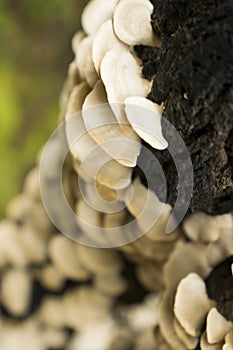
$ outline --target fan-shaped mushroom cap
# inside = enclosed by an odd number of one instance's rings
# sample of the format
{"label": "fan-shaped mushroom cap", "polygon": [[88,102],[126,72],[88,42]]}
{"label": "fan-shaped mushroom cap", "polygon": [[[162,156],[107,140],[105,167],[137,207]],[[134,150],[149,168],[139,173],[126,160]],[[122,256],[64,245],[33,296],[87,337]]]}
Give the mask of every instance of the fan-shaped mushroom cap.
{"label": "fan-shaped mushroom cap", "polygon": [[151,16],[153,11],[153,7],[152,3],[148,0],[121,0],[117,6],[114,12],[114,30],[119,39],[129,45],[133,45],[140,44],[153,46],[156,42],[154,33],[151,24]]}
{"label": "fan-shaped mushroom cap", "polygon": [[194,337],[186,333],[186,332],[182,326],[180,324],[177,319],[174,319],[174,328],[178,336],[183,342],[185,345],[187,349],[195,349],[198,343],[198,337]]}
{"label": "fan-shaped mushroom cap", "polygon": [[64,306],[62,302],[62,297],[49,296],[43,300],[39,311],[38,316],[39,320],[46,326],[48,326],[56,328],[62,328],[66,326],[66,320],[64,316]]}
{"label": "fan-shaped mushroom cap", "polygon": [[175,298],[174,308],[174,312],[178,320],[182,326],[188,334],[194,337],[199,335],[202,326],[205,318],[207,314],[211,307],[211,302],[208,298],[205,284],[201,277],[195,273],[191,273],[181,281],[178,287],[177,292]]}
{"label": "fan-shaped mushroom cap", "polygon": [[105,275],[113,275],[117,274],[121,271],[122,267],[122,262],[119,255],[115,250],[111,250],[95,248],[80,245],[76,245],[76,249],[77,255],[87,270],[94,274]]}
{"label": "fan-shaped mushroom cap", "polygon": [[72,46],[73,53],[76,54],[77,50],[78,52],[80,42],[84,39],[86,35],[85,34],[81,29],[80,31],[79,31],[73,36],[71,44]]}
{"label": "fan-shaped mushroom cap", "polygon": [[161,117],[162,119],[162,111],[160,106],[147,99],[143,97],[137,96],[130,96],[125,101],[125,109],[128,120],[132,127],[139,136],[146,142],[156,149],[163,150],[168,147],[168,143],[164,138],[162,134]]}
{"label": "fan-shaped mushroom cap", "polygon": [[30,275],[27,270],[19,269],[9,269],[2,275],[1,286],[1,300],[3,304],[10,314],[16,317],[23,316],[26,314],[30,306],[31,301],[32,285],[32,280]]}
{"label": "fan-shaped mushroom cap", "polygon": [[127,287],[127,282],[122,276],[118,275],[101,275],[97,274],[94,278],[94,284],[95,288],[105,295],[111,296],[112,297],[116,297],[122,294],[126,291]]}
{"label": "fan-shaped mushroom cap", "polygon": [[[129,185],[131,177],[132,169],[123,166],[114,160],[99,146],[95,143],[88,133],[82,119],[81,113],[71,118],[66,126],[66,135],[72,155],[81,162],[80,168],[80,172],[86,172],[86,176],[91,177],[94,181],[96,180],[105,186],[115,190],[117,188],[121,189],[126,187]],[[71,107],[68,107],[68,109],[76,110],[77,109],[72,107],[75,103],[76,96],[79,94],[78,89],[75,89],[71,95],[69,103]]]}
{"label": "fan-shaped mushroom cap", "polygon": [[63,288],[65,281],[64,276],[56,269],[54,265],[48,265],[44,267],[40,272],[39,278],[42,285],[43,286],[48,290],[55,291],[59,291]]}
{"label": "fan-shaped mushroom cap", "polygon": [[220,236],[224,231],[229,229],[233,229],[233,219],[231,214],[227,214],[218,216],[210,216],[202,212],[198,212],[188,216],[184,221],[183,227],[187,236],[194,241],[200,240],[204,242],[212,242],[218,240]]}
{"label": "fan-shaped mushroom cap", "polygon": [[98,74],[100,74],[100,68],[102,60],[108,51],[112,50],[116,52],[120,52],[129,51],[129,50],[128,46],[118,39],[114,32],[113,27],[112,20],[109,20],[104,23],[101,26],[94,37],[93,41],[92,50],[92,57],[95,68]]}
{"label": "fan-shaped mushroom cap", "polygon": [[141,142],[139,138],[129,125],[124,128],[121,128],[116,119],[107,100],[106,92],[102,82],[98,81],[91,93],[87,96],[83,105],[83,110],[82,114],[85,125],[88,132],[95,141],[97,143],[115,160],[125,166],[134,167],[136,164],[137,158],[140,152],[141,146]]}
{"label": "fan-shaped mushroom cap", "polygon": [[91,0],[87,5],[84,10],[82,14],[81,20],[82,26],[85,32],[89,35],[95,34],[102,24],[107,20],[112,18],[114,9],[115,9],[116,5],[119,0]]}
{"label": "fan-shaped mushroom cap", "polygon": [[233,323],[229,321],[228,321],[220,314],[216,308],[212,308],[209,312],[207,318],[207,331],[206,329],[208,343],[211,344],[217,343],[223,341],[223,340],[229,331],[230,332],[233,328]]}
{"label": "fan-shaped mushroom cap", "polygon": [[130,52],[116,52],[112,50],[105,55],[102,61],[101,66],[100,72],[101,78],[105,86],[107,94],[108,100],[112,108],[117,119],[121,123],[129,124],[128,123],[125,113],[123,104],[126,98],[132,96],[140,96],[144,97],[147,96],[151,89],[151,85],[152,83],[142,77],[141,69],[137,61]]}
{"label": "fan-shaped mushroom cap", "polygon": [[90,37],[86,37],[82,39],[79,43],[78,49],[76,52],[75,60],[79,73],[80,77],[82,80],[86,80],[91,87],[93,87],[97,81],[98,79],[98,75],[95,69],[94,64],[92,58],[92,46],[93,38],[91,35]]}
{"label": "fan-shaped mushroom cap", "polygon": [[19,267],[27,265],[28,261],[27,257],[23,248],[23,247],[17,226],[12,222],[9,220],[3,220],[0,224],[0,239],[1,243],[0,248],[0,266],[3,266],[9,263]]}
{"label": "fan-shaped mushroom cap", "polygon": [[222,350],[223,344],[223,342],[213,344],[209,344],[207,340],[207,335],[205,331],[201,337],[200,345],[202,350]]}
{"label": "fan-shaped mushroom cap", "polygon": [[112,304],[112,298],[104,295],[95,289],[91,286],[81,286],[67,292],[63,297],[63,317],[67,325],[68,326],[75,329],[79,331],[86,329],[87,325],[93,324],[98,321],[100,322],[106,318],[109,312],[109,310]]}
{"label": "fan-shaped mushroom cap", "polygon": [[76,243],[67,238],[60,234],[56,236],[50,240],[48,249],[50,258],[51,258],[53,263],[58,270],[64,277],[79,281],[83,281],[88,280],[90,276],[87,270],[85,269],[76,255],[75,251],[75,247]]}

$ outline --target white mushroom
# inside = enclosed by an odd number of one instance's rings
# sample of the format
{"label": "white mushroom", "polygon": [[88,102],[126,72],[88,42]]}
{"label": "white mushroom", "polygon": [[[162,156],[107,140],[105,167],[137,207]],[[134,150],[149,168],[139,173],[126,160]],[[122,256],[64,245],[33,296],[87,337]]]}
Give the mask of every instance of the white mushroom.
{"label": "white mushroom", "polygon": [[38,234],[38,231],[35,231],[34,225],[25,225],[21,230],[20,235],[20,239],[25,255],[30,263],[40,264],[41,263],[47,258],[47,241],[42,235]]}
{"label": "white mushroom", "polygon": [[161,266],[161,264],[157,264],[154,262],[145,262],[144,258],[143,261],[138,267],[136,271],[137,276],[140,282],[145,288],[150,290],[151,291],[158,292],[162,290],[164,288],[163,273]]}
{"label": "white mushroom", "polygon": [[146,142],[156,149],[163,150],[168,147],[168,143],[164,138],[162,134],[161,117],[162,119],[162,111],[160,106],[147,99],[143,97],[137,96],[133,96],[125,99],[125,109],[127,117],[131,125],[137,134]]}
{"label": "white mushroom", "polygon": [[156,195],[152,191],[148,189],[141,183],[139,179],[135,179],[132,185],[132,190],[133,194],[130,199],[125,199],[127,207],[129,211],[137,220],[138,225],[142,231],[142,232],[146,233],[147,232],[154,227],[155,227],[158,220],[164,209],[164,204],[160,202]]}
{"label": "white mushroom", "polygon": [[101,78],[105,86],[107,94],[108,100],[114,113],[116,117],[119,122],[124,124],[128,124],[124,109],[124,102],[127,97],[134,96],[140,96],[144,97],[147,96],[151,89],[152,83],[142,77],[141,71],[141,67],[139,66],[137,61],[130,52],[116,52],[112,50],[105,55],[102,61],[101,66],[100,72]]}
{"label": "white mushroom", "polygon": [[[81,332],[77,334],[74,334],[70,341],[68,345],[67,350],[75,350],[80,349],[87,350],[85,349],[92,350],[106,350],[110,349],[109,346],[111,341],[114,334],[114,328],[112,320],[107,319],[100,322],[96,322],[81,330]],[[125,349],[119,348],[123,350]]]}
{"label": "white mushroom", "polygon": [[76,54],[79,48],[79,45],[80,43],[85,37],[86,36],[84,32],[80,30],[81,31],[79,31],[73,36],[71,44],[72,46],[73,53]]}
{"label": "white mushroom", "polygon": [[81,22],[85,32],[89,35],[94,34],[95,34],[102,24],[109,19],[112,18],[113,12],[116,5],[119,0],[91,0],[87,5],[84,10],[82,14]]}
{"label": "white mushroom", "polygon": [[177,319],[174,319],[174,328],[178,336],[184,343],[187,349],[195,349],[198,343],[198,337],[194,337],[186,333],[182,326],[180,324]]}
{"label": "white mushroom", "polygon": [[229,331],[230,332],[233,328],[233,323],[229,321],[228,321],[220,314],[216,308],[212,308],[209,312],[207,318],[207,331],[206,329],[208,343],[212,344],[217,343],[223,341],[223,340]]}
{"label": "white mushroom", "polygon": [[50,240],[48,249],[50,258],[51,258],[53,263],[57,269],[64,277],[79,281],[85,281],[89,279],[89,274],[80,262],[75,252],[75,247],[76,243],[67,238],[60,234],[56,236]]}
{"label": "white mushroom", "polygon": [[17,323],[9,322],[4,322],[4,326],[1,333],[0,342],[0,348],[6,350],[10,350],[15,349],[20,350],[24,350],[28,349],[33,350],[44,350],[45,348],[43,342],[42,335],[38,323],[33,319],[28,320],[30,321]]}
{"label": "white mushroom", "polygon": [[233,330],[232,330],[226,335],[225,339],[225,343],[222,350],[233,350]]}
{"label": "white mushroom", "polygon": [[109,312],[109,310],[112,304],[112,299],[104,295],[96,290],[91,286],[81,286],[83,287],[78,287],[67,292],[63,297],[63,305],[64,309],[63,314],[63,318],[67,325],[68,326],[77,330],[80,331],[83,329],[87,328],[87,325],[95,323],[96,321],[100,322],[105,319]]}
{"label": "white mushroom", "polygon": [[223,342],[213,344],[209,344],[207,340],[207,336],[206,332],[204,332],[201,337],[200,346],[202,350],[220,350],[224,349],[222,348],[223,346]]}
{"label": "white mushroom", "polygon": [[39,169],[36,167],[35,167],[28,173],[24,182],[23,191],[34,199],[36,200],[40,200],[41,199],[39,181]]}
{"label": "white mushroom", "polygon": [[156,40],[152,27],[151,22],[151,16],[153,11],[153,7],[152,3],[148,0],[122,0],[117,6],[114,12],[114,30],[119,39],[129,45],[134,45],[139,44],[148,45],[152,46],[156,44],[159,45],[158,39]]}
{"label": "white mushroom", "polygon": [[124,166],[134,167],[136,164],[138,155],[139,155],[141,147],[141,142],[139,138],[130,126],[123,128],[120,127],[107,100],[106,92],[102,82],[98,81],[91,93],[87,96],[83,105],[83,110],[82,115],[86,128],[93,139],[114,159]]}
{"label": "white mushroom", "polygon": [[[91,177],[94,181],[96,180],[105,186],[115,190],[118,186],[119,189],[127,187],[130,182],[132,169],[123,166],[110,158],[102,148],[95,143],[88,133],[82,119],[81,113],[77,113],[73,118],[70,118],[66,126],[66,135],[70,150],[74,157],[80,161],[81,163],[79,168],[82,173],[86,172],[86,176]],[[76,107],[72,107],[75,103],[76,95],[78,99],[79,94],[79,90],[75,88],[71,95],[69,103],[71,107],[68,107],[74,112]],[[127,180],[124,182],[120,180]]]}
{"label": "white mushroom", "polygon": [[82,80],[86,80],[91,87],[93,87],[98,79],[98,75],[95,69],[94,64],[92,60],[92,45],[93,37],[84,37],[79,43],[78,49],[76,52],[75,60],[79,73],[80,77]]}
{"label": "white mushroom", "polygon": [[97,274],[94,278],[94,284],[95,288],[105,295],[110,295],[108,296],[116,297],[122,294],[126,291],[127,287],[127,282],[122,276],[118,275],[112,275],[114,276],[108,275],[101,275]]}
{"label": "white mushroom", "polygon": [[5,272],[2,276],[1,287],[1,300],[6,309],[14,316],[24,316],[27,312],[29,308],[31,303],[32,281],[31,277],[28,271],[24,270],[14,269],[10,269]]}
{"label": "white mushroom", "polygon": [[0,267],[10,263],[16,266],[24,266],[28,264],[28,260],[24,250],[19,232],[19,228],[15,224],[8,220],[2,220],[0,224],[0,243],[1,241],[0,250]]}
{"label": "white mushroom", "polygon": [[62,328],[66,326],[67,325],[66,320],[64,316],[64,305],[63,305],[61,297],[57,297],[47,296],[42,302],[42,304],[39,311],[38,317],[41,323],[45,325],[46,326],[48,326],[56,328]]}
{"label": "white mushroom", "polygon": [[211,302],[208,298],[205,284],[201,277],[195,273],[191,273],[181,281],[178,287],[177,292],[175,298],[174,308],[174,312],[178,320],[182,326],[188,334],[194,337],[199,335],[202,326],[205,318],[207,314],[211,307]]}
{"label": "white mushroom", "polygon": [[63,287],[65,282],[64,277],[53,265],[48,265],[42,269],[39,276],[41,284],[47,289],[53,291],[60,291]]}
{"label": "white mushroom", "polygon": [[100,74],[100,68],[102,60],[108,51],[112,50],[116,52],[121,52],[128,51],[128,46],[118,39],[115,34],[113,28],[112,20],[109,20],[104,23],[101,26],[97,32],[93,40],[92,53],[92,57],[95,68],[98,74]]}
{"label": "white mushroom", "polygon": [[211,216],[206,214],[202,212],[198,212],[188,216],[184,221],[183,227],[187,236],[194,241],[200,240],[204,242],[213,242],[219,239],[220,235],[226,230],[233,228],[233,219],[231,214],[228,214],[216,216]]}
{"label": "white mushroom", "polygon": [[121,271],[122,267],[122,263],[120,257],[116,251],[112,249],[105,249],[93,248],[77,244],[76,246],[77,256],[88,271],[95,274],[105,275],[113,275],[117,274]]}
{"label": "white mushroom", "polygon": [[86,97],[89,93],[91,90],[90,86],[85,82],[83,82],[78,85],[74,87],[71,93],[68,104],[66,114],[66,119],[67,123],[66,124],[66,128],[69,128],[69,118],[70,118],[77,113],[81,112],[82,108],[82,106]]}

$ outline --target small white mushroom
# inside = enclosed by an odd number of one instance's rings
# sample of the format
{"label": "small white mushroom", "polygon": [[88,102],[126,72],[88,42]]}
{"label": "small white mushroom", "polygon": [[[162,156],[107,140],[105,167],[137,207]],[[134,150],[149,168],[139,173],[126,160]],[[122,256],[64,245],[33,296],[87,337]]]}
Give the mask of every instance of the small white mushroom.
{"label": "small white mushroom", "polygon": [[[81,162],[81,163],[79,168],[85,178],[84,172],[86,172],[86,176],[91,177],[94,181],[97,180],[103,185],[112,189],[127,187],[130,182],[132,172],[132,168],[125,167],[114,160],[99,146],[95,143],[88,133],[84,124],[81,113],[77,113],[73,118],[70,118],[66,126],[66,136],[72,155]],[[73,111],[75,111],[75,107],[72,107],[75,104],[76,96],[79,97],[79,91],[75,88],[71,95],[69,103]],[[120,181],[125,180],[127,181]]]}
{"label": "small white mushroom", "polygon": [[80,30],[81,31],[79,31],[73,36],[71,44],[72,46],[73,53],[76,54],[79,48],[79,45],[80,43],[85,37],[86,36],[84,32]]}
{"label": "small white mushroom", "polygon": [[44,328],[43,329],[41,337],[43,338],[43,342],[46,348],[51,349],[64,349],[67,341],[68,335],[65,329],[64,330],[60,329],[52,328],[54,327],[48,327],[48,326]]}
{"label": "small white mushroom", "polygon": [[202,350],[222,350],[223,348],[223,342],[213,344],[209,344],[207,339],[207,335],[206,332],[204,332],[201,337],[200,345]]}
{"label": "small white mushroom", "polygon": [[121,271],[122,267],[122,262],[116,250],[110,249],[105,249],[93,248],[77,244],[76,247],[77,256],[88,271],[95,274],[104,275],[113,275],[117,274]]}
{"label": "small white mushroom", "polygon": [[62,328],[66,326],[67,325],[66,320],[64,316],[64,305],[63,305],[61,297],[54,297],[48,296],[43,300],[38,314],[38,318],[43,325],[48,326],[56,328]]}
{"label": "small white mushroom", "polygon": [[60,234],[56,236],[50,240],[48,249],[50,257],[55,266],[58,270],[64,277],[79,281],[85,281],[89,279],[89,274],[83,266],[77,256],[75,252],[75,247],[76,243],[67,238]]}
{"label": "small white mushroom", "polygon": [[39,276],[41,284],[47,289],[53,291],[59,291],[63,288],[65,280],[64,281],[64,276],[52,265],[48,265],[42,269]]}
{"label": "small white mushroom", "polygon": [[28,271],[22,270],[11,269],[2,274],[1,289],[1,300],[6,309],[14,316],[24,316],[27,312],[30,306],[31,300],[32,284],[32,280],[30,275]]}
{"label": "small white mushroom", "polygon": [[220,235],[226,230],[233,228],[233,220],[232,215],[228,214],[216,216],[211,216],[206,214],[202,212],[198,212],[188,216],[184,221],[183,227],[187,236],[194,241],[200,240],[204,242],[213,242],[219,239]]}
{"label": "small white mushroom", "polygon": [[102,246],[106,244],[106,239],[102,231],[102,213],[94,209],[88,205],[84,199],[80,199],[77,204],[76,207],[77,222],[84,236],[84,240],[85,244],[92,246]]}
{"label": "small white mushroom", "polygon": [[198,337],[195,337],[188,335],[180,324],[177,319],[174,319],[174,328],[178,336],[184,343],[187,349],[195,349],[198,343]]}
{"label": "small white mushroom", "polygon": [[101,26],[97,32],[93,40],[92,52],[92,56],[95,68],[98,74],[100,74],[100,68],[102,60],[107,52],[111,50],[115,51],[116,52],[120,52],[129,51],[128,46],[118,39],[115,34],[113,28],[112,20],[109,20],[104,23]]}
{"label": "small white mushroom", "polygon": [[4,326],[1,333],[0,342],[0,348],[6,350],[10,350],[15,349],[20,350],[24,350],[28,349],[33,350],[44,350],[45,348],[43,342],[42,335],[38,323],[33,319],[28,320],[30,321],[17,323],[9,322],[4,322]]}
{"label": "small white mushroom", "polygon": [[0,224],[0,266],[3,266],[9,263],[19,267],[24,266],[28,264],[28,260],[23,247],[21,240],[19,229],[14,223],[9,220],[2,220]]}
{"label": "small white mushroom", "polygon": [[177,289],[174,305],[174,312],[177,318],[181,325],[189,335],[195,337],[199,335],[202,326],[205,318],[208,312],[211,308],[211,302],[208,298],[205,284],[201,277],[195,273],[190,273],[188,276],[182,279]]}
{"label": "small white mushroom", "polygon": [[108,100],[115,115],[119,123],[128,124],[124,109],[124,102],[127,97],[134,96],[139,96],[146,97],[151,89],[152,83],[142,77],[141,71],[141,67],[139,66],[137,61],[130,52],[116,52],[112,50],[105,55],[102,61],[101,66],[100,72],[101,78],[105,86],[107,94]]}
{"label": "small white mushroom", "polygon": [[109,312],[109,310],[112,304],[112,299],[106,296],[99,292],[91,286],[81,286],[83,287],[78,287],[67,292],[63,297],[63,305],[64,309],[63,314],[63,318],[67,325],[68,326],[75,329],[79,331],[86,328],[88,324],[92,324],[96,322],[96,321],[101,322],[101,320],[105,319]]}
{"label": "small white mushroom", "polygon": [[212,308],[209,312],[207,318],[207,331],[206,329],[208,343],[212,344],[217,343],[223,341],[223,340],[229,331],[230,332],[233,328],[233,323],[229,321],[228,321],[220,314],[216,308]]}
{"label": "small white mushroom", "polygon": [[223,350],[233,350],[233,330],[232,330],[226,335],[225,339],[225,343],[223,347]]}
{"label": "small white mushroom", "polygon": [[84,10],[82,14],[81,22],[85,32],[89,35],[95,34],[102,24],[109,19],[111,19],[113,15],[113,12],[117,3],[120,0],[91,0],[87,5]]}
{"label": "small white mushroom", "polygon": [[[78,350],[76,349],[84,350],[88,349],[89,350],[105,350],[110,349],[109,346],[111,341],[114,334],[113,322],[108,319],[100,322],[96,322],[83,329],[80,333],[74,335],[68,345],[67,350]],[[125,349],[119,348],[123,350]]]}
{"label": "small white mushroom", "polygon": [[93,37],[89,36],[91,37],[86,37],[82,39],[79,43],[78,49],[76,52],[75,60],[79,73],[80,77],[82,80],[86,80],[91,87],[93,87],[97,81],[98,79],[98,75],[95,69],[94,64],[92,60],[92,45]]}
{"label": "small white mushroom", "polygon": [[23,191],[34,199],[36,200],[40,200],[41,199],[39,181],[39,169],[36,167],[35,167],[28,173],[24,182]]}
{"label": "small white mushroom", "polygon": [[138,267],[136,270],[136,274],[139,280],[143,286],[151,291],[158,292],[162,290],[164,288],[163,273],[161,266],[161,264],[157,264],[153,262],[145,262],[144,258],[143,261]]}
{"label": "small white mushroom", "polygon": [[21,230],[20,235],[20,239],[25,255],[30,263],[40,264],[41,263],[47,258],[47,241],[43,236],[39,234],[39,231],[35,231],[35,225],[25,225]]}
{"label": "small white mushroom", "polygon": [[119,39],[131,46],[138,44],[148,45],[152,46],[160,43],[156,39],[152,28],[151,21],[151,16],[153,11],[153,7],[152,3],[148,0],[122,0],[117,6],[114,12],[114,30]]}
{"label": "small white mushroom", "polygon": [[168,143],[164,138],[162,134],[161,117],[162,119],[162,111],[160,106],[147,99],[143,97],[137,96],[133,96],[125,99],[125,109],[127,117],[131,125],[137,134],[146,142],[156,149],[163,150],[168,147]]}
{"label": "small white mushroom", "polygon": [[127,288],[127,283],[123,277],[119,275],[112,275],[114,276],[108,275],[101,275],[97,274],[94,278],[94,284],[95,288],[105,295],[109,295],[110,296],[115,297],[119,296],[125,292]]}
{"label": "small white mushroom", "polygon": [[73,88],[70,96],[67,108],[66,115],[67,124],[66,122],[66,128],[69,128],[69,118],[70,118],[75,114],[81,112],[83,103],[84,103],[86,97],[89,93],[91,90],[90,86],[85,82],[82,82]]}
{"label": "small white mushroom", "polygon": [[83,110],[82,115],[86,128],[93,139],[114,159],[124,166],[133,167],[136,165],[138,155],[139,155],[141,147],[141,142],[139,138],[130,126],[121,128],[113,113],[109,104],[108,104],[106,92],[102,82],[98,81],[91,93],[87,96],[83,105]]}
{"label": "small white mushroom", "polygon": [[132,192],[130,194],[131,198],[128,199],[126,196],[125,200],[126,204],[129,211],[136,219],[137,217],[137,223],[141,230],[145,233],[147,232],[155,226],[162,212],[163,212],[164,204],[160,202],[156,195],[152,191],[148,189],[141,183],[139,179],[135,179],[133,183],[131,188]]}

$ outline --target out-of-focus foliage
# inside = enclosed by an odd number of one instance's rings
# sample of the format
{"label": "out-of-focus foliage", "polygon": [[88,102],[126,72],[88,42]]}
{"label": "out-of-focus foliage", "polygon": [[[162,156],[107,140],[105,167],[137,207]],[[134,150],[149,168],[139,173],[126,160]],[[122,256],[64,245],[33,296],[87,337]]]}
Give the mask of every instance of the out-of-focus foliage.
{"label": "out-of-focus foliage", "polygon": [[4,208],[7,202],[11,197],[19,192],[25,172],[33,165],[37,153],[56,125],[59,110],[58,105],[58,100],[63,81],[65,78],[67,66],[72,59],[70,40],[75,31],[80,28],[80,13],[87,0],[19,0],[0,0],[0,99],[0,173],[1,177],[0,186],[0,217],[4,212]]}

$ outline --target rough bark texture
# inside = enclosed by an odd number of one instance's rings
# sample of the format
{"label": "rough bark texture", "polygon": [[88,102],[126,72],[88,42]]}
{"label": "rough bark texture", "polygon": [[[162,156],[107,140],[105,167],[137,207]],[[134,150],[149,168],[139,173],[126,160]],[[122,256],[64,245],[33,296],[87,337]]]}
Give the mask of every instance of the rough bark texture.
{"label": "rough bark texture", "polygon": [[233,281],[231,267],[233,263],[233,256],[228,258],[214,269],[209,276],[206,281],[207,289],[208,294],[210,298],[216,301],[218,311],[228,320],[233,322]]}
{"label": "rough bark texture", "polygon": [[[201,210],[214,215],[225,213],[233,210],[233,72],[233,0],[217,1],[206,0],[200,1],[178,0],[153,0],[155,8],[152,18],[153,29],[162,36],[162,47],[158,49],[144,46],[135,47],[136,52],[143,62],[143,75],[148,78],[154,77],[153,86],[149,98],[157,103],[164,102],[165,108],[164,117],[176,127],[182,137],[190,153],[193,164],[194,174],[194,187],[193,196],[190,206],[190,212]],[[174,206],[177,193],[177,173],[168,151],[152,151],[160,162],[166,176],[168,191],[167,201]],[[160,191],[151,180],[149,186],[160,197]],[[156,178],[152,166],[151,179]],[[164,128],[164,135],[170,141]]]}

